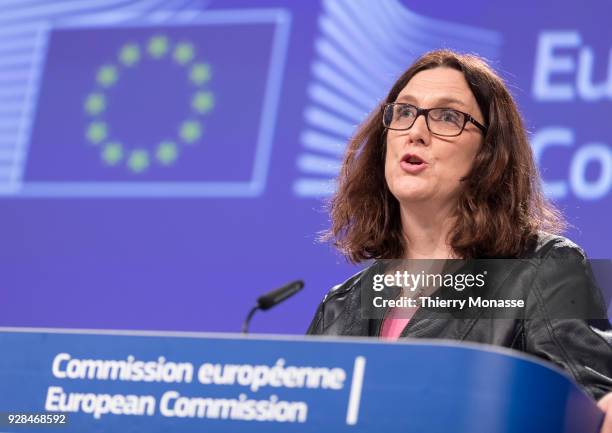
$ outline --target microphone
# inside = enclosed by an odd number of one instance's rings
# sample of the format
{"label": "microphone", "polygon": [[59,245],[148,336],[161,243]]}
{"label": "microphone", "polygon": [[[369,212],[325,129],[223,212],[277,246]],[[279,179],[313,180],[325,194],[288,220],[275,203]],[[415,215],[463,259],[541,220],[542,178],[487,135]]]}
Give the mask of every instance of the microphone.
{"label": "microphone", "polygon": [[242,326],[242,333],[247,334],[250,321],[256,311],[259,309],[263,311],[270,309],[300,291],[304,286],[304,282],[301,280],[296,280],[281,287],[265,294],[259,297],[256,302],[257,302],[256,306],[251,309]]}

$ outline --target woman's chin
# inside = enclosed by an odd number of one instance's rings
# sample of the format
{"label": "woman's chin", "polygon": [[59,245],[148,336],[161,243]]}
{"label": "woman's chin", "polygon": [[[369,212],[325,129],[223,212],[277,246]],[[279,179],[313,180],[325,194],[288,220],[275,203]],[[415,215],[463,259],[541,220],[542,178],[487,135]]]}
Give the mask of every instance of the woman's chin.
{"label": "woman's chin", "polygon": [[433,198],[431,192],[426,190],[420,189],[408,189],[404,190],[398,191],[398,193],[393,195],[398,199],[398,201],[403,204],[418,203],[427,202]]}

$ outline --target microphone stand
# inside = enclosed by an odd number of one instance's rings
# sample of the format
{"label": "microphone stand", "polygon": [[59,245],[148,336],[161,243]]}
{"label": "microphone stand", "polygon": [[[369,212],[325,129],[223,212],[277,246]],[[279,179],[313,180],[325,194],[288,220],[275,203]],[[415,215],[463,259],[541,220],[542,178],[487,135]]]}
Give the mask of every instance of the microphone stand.
{"label": "microphone stand", "polygon": [[292,296],[303,288],[304,284],[302,280],[296,280],[261,296],[257,300],[256,305],[250,310],[242,326],[241,330],[243,334],[247,334],[250,322],[253,316],[258,309],[267,310],[277,305]]}
{"label": "microphone stand", "polygon": [[256,305],[251,309],[243,323],[241,331],[243,334],[247,334],[250,322],[250,321],[257,310],[259,309],[259,305]]}

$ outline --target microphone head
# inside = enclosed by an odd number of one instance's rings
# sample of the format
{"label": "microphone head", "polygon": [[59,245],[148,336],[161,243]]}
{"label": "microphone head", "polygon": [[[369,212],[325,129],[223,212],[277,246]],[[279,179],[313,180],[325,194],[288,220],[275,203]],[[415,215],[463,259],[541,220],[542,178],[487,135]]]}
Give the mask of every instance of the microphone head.
{"label": "microphone head", "polygon": [[266,310],[280,303],[288,298],[292,296],[299,291],[304,287],[304,282],[301,280],[297,280],[285,285],[280,288],[267,293],[261,296],[257,300],[257,304],[260,310]]}

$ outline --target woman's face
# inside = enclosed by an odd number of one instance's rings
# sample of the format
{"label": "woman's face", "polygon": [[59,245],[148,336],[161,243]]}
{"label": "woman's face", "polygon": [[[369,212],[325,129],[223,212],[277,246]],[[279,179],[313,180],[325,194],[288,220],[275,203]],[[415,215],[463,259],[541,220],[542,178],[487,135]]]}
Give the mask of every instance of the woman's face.
{"label": "woman's face", "polygon": [[[445,137],[432,134],[428,129],[425,116],[419,116],[409,130],[402,131],[388,130],[385,166],[385,175],[388,186],[393,195],[402,203],[435,202],[444,207],[457,199],[460,190],[461,180],[469,171],[483,140],[482,132],[472,123],[468,122],[460,135],[455,137]],[[400,92],[395,102],[402,102],[411,104],[421,108],[432,108],[439,107],[452,108],[470,114],[480,123],[484,124],[483,116],[462,72],[446,67],[439,67],[417,73]],[[414,164],[420,159],[422,164]]]}

